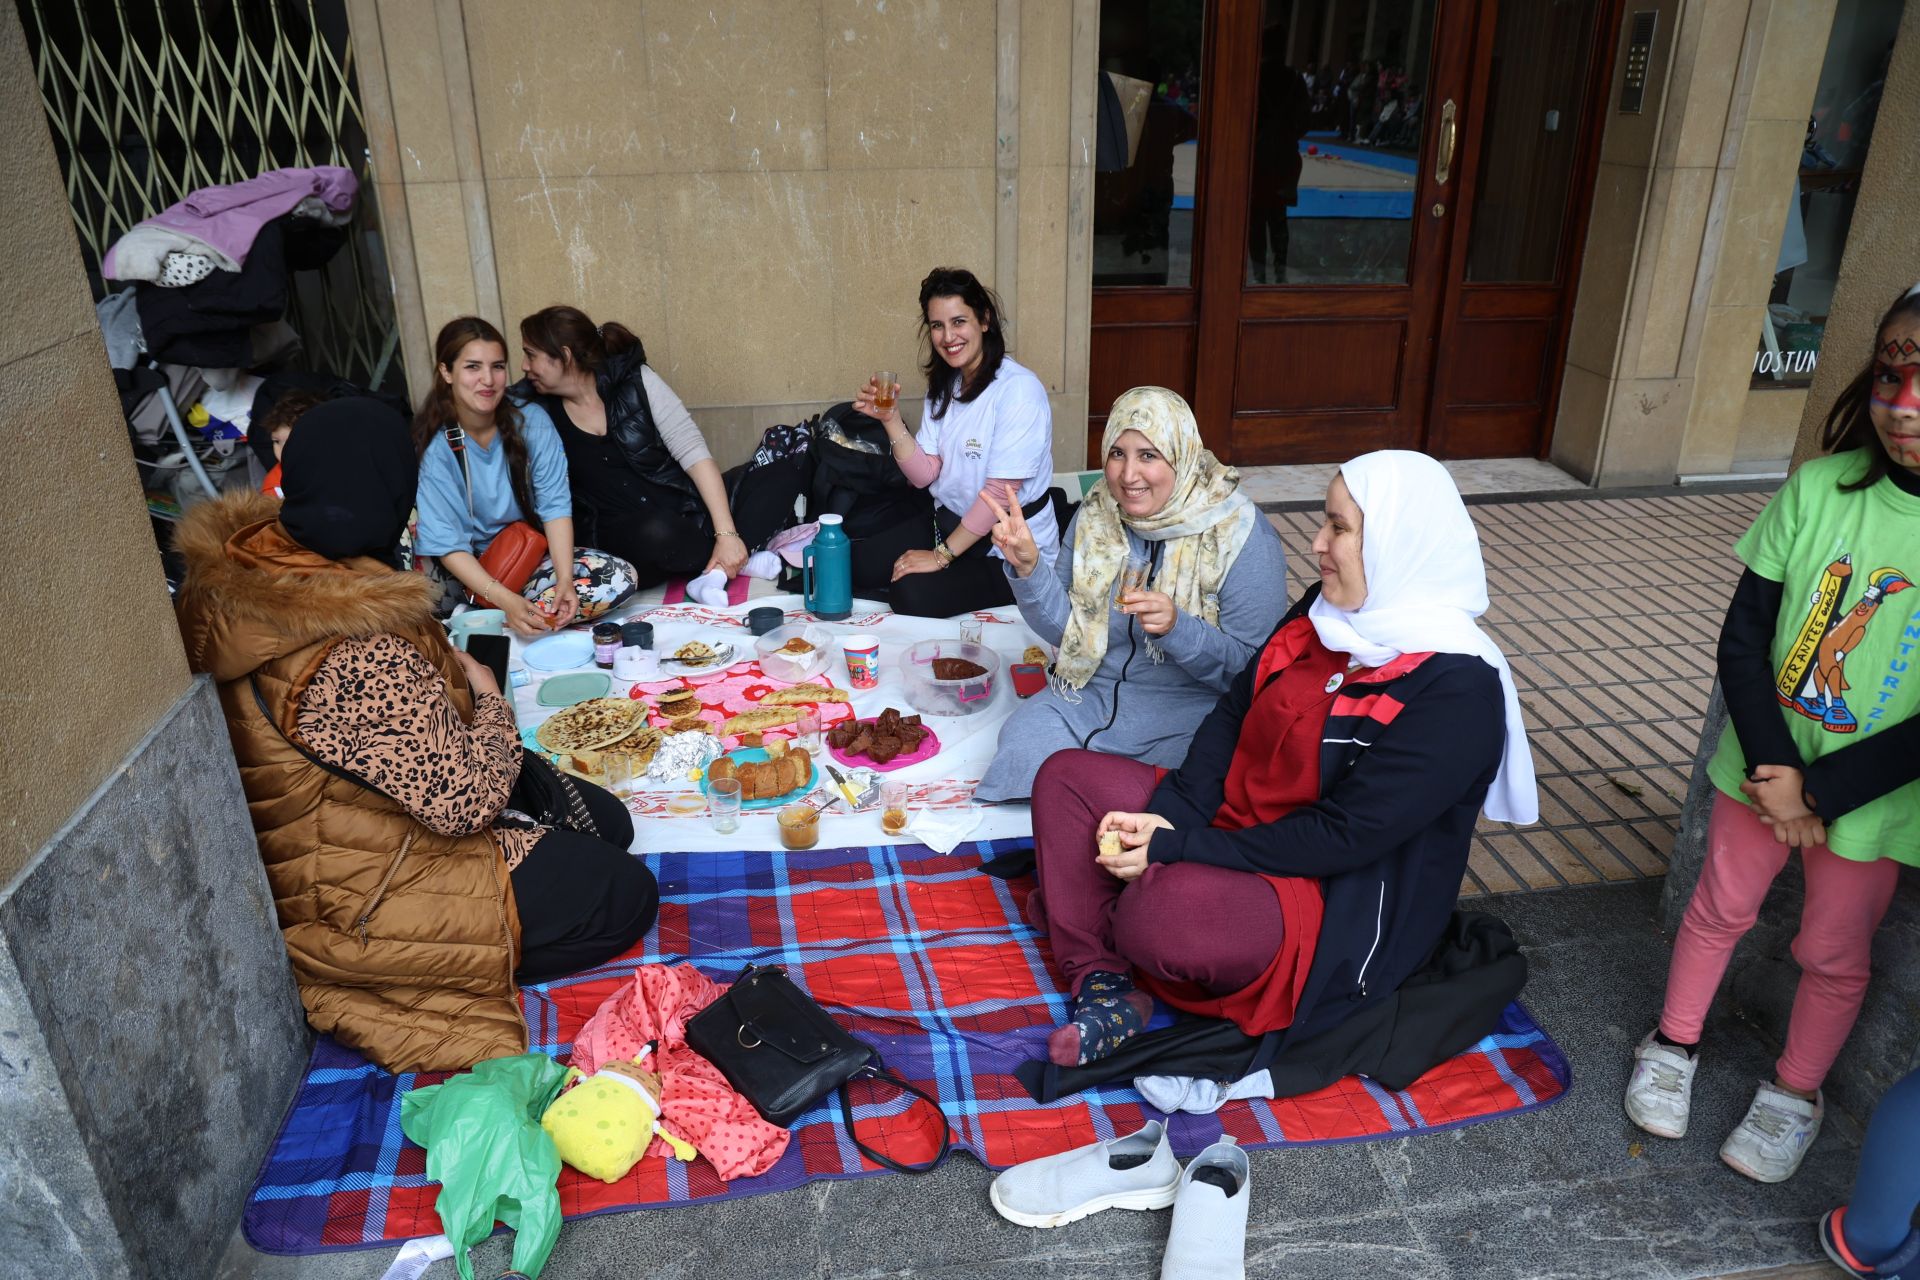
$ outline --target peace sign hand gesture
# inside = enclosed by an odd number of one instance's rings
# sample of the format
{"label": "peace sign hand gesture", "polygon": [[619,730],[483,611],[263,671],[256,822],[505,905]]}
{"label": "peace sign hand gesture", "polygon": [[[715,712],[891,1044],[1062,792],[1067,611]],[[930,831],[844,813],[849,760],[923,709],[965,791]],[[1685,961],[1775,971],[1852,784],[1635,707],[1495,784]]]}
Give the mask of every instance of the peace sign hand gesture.
{"label": "peace sign hand gesture", "polygon": [[997,496],[993,485],[989,485],[979,495],[997,517],[991,533],[994,545],[1021,578],[1029,577],[1038,564],[1040,558],[1036,543],[1017,500],[1017,491],[1010,485],[1002,485]]}

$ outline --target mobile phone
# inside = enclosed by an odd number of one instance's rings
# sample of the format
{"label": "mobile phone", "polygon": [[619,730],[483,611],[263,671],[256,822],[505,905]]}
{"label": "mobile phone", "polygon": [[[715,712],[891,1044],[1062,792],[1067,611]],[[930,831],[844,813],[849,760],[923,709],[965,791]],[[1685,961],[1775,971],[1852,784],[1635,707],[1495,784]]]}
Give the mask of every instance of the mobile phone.
{"label": "mobile phone", "polygon": [[508,689],[507,665],[510,651],[510,643],[507,636],[473,633],[466,637],[466,651],[491,671],[499,688],[503,691]]}

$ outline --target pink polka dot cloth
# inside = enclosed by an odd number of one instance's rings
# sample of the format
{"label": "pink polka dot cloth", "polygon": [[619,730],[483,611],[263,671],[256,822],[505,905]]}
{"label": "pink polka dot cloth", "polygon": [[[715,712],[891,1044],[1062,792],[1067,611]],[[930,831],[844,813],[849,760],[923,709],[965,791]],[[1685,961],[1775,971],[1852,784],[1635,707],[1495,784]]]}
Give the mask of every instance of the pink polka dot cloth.
{"label": "pink polka dot cloth", "polygon": [[[766,676],[757,661],[727,671],[719,676],[687,681],[695,690],[702,706],[701,717],[712,725],[715,731],[729,717],[756,708],[765,696],[792,684]],[[849,703],[824,702],[817,705],[823,730],[853,717],[854,713]],[[681,680],[671,680],[635,684],[628,695],[634,698],[651,698],[683,686]],[[764,741],[789,739],[796,735],[797,727],[790,725],[764,731]],[[663,727],[670,721],[656,710],[649,709],[649,724]],[[723,739],[723,745],[730,749],[739,745],[737,735]],[[825,675],[816,678],[815,683],[832,685]]]}

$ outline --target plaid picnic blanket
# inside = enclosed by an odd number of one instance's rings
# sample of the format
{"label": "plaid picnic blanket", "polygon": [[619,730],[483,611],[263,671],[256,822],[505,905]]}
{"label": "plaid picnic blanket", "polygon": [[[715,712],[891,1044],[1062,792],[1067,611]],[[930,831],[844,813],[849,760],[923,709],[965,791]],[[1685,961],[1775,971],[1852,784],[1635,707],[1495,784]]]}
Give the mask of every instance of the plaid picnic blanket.
{"label": "plaid picnic blanket", "polygon": [[[1156,1116],[1130,1087],[1107,1087],[1040,1107],[1011,1075],[1015,1064],[1044,1055],[1046,1033],[1065,1019],[1068,1003],[1043,937],[1024,921],[1020,907],[1031,881],[1004,881],[978,873],[980,862],[1028,842],[968,844],[943,857],[920,845],[768,852],[649,855],[662,891],[659,926],[633,952],[601,968],[522,992],[534,1049],[561,1057],[579,1028],[640,964],[690,962],[714,979],[729,982],[746,963],[777,963],[899,1072],[941,1098],[957,1146],[996,1168],[1121,1134]],[[264,1163],[242,1220],[247,1240],[262,1253],[308,1254],[441,1234],[423,1149],[405,1140],[398,1125],[401,1095],[444,1074],[390,1074],[322,1037],[289,1114]],[[1175,1115],[1169,1125],[1175,1151],[1185,1157],[1229,1132],[1247,1147],[1349,1141],[1450,1127],[1534,1109],[1561,1097],[1571,1077],[1558,1047],[1514,1004],[1497,1032],[1397,1094],[1355,1077],[1310,1095],[1274,1101],[1232,1102],[1214,1115]],[[796,1122],[788,1151],[768,1173],[728,1184],[707,1163],[666,1160],[660,1143],[625,1178],[611,1186],[564,1168],[558,1188],[567,1217],[789,1190],[808,1181],[883,1174],[856,1154],[831,1098]],[[861,1139],[903,1162],[921,1162],[937,1149],[938,1121],[927,1107],[884,1087],[853,1095]]]}

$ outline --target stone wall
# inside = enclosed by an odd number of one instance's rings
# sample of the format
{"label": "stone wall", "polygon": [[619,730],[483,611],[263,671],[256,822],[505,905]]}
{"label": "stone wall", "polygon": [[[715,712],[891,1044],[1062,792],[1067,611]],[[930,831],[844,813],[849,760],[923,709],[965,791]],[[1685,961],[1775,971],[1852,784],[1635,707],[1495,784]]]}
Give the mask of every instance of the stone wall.
{"label": "stone wall", "polygon": [[[1783,460],[1790,451],[1804,392],[1750,390],[1751,371],[1814,92],[1823,62],[1836,0],[1654,0],[1659,25],[1643,115],[1616,112],[1626,57],[1618,55],[1552,453],[1555,463],[1598,484],[1670,483],[1681,474],[1714,474]],[[1888,146],[1874,148],[1876,157],[1899,151]]]}
{"label": "stone wall", "polygon": [[0,98],[15,126],[0,132],[0,227],[0,276],[7,284],[6,306],[0,310],[0,419],[7,427],[7,466],[0,470],[0,564],[6,564],[10,626],[0,673],[0,768],[8,799],[0,818],[0,892],[186,689],[188,676],[132,456],[18,12],[9,4],[0,15]]}
{"label": "stone wall", "polygon": [[432,333],[454,315],[473,311],[498,323],[517,347],[517,320],[544,305],[565,301],[640,333],[652,364],[690,406],[723,465],[740,460],[767,425],[795,420],[852,394],[873,369],[895,369],[910,394],[919,358],[917,283],[932,265],[967,265],[1002,293],[1015,353],[1053,392],[1057,459],[1077,465],[1086,386],[1095,0],[828,0],[819,4],[742,0],[718,8],[669,0],[562,0],[536,8],[517,0],[348,0],[361,88],[369,118],[373,176],[396,280],[409,378],[424,387]]}

